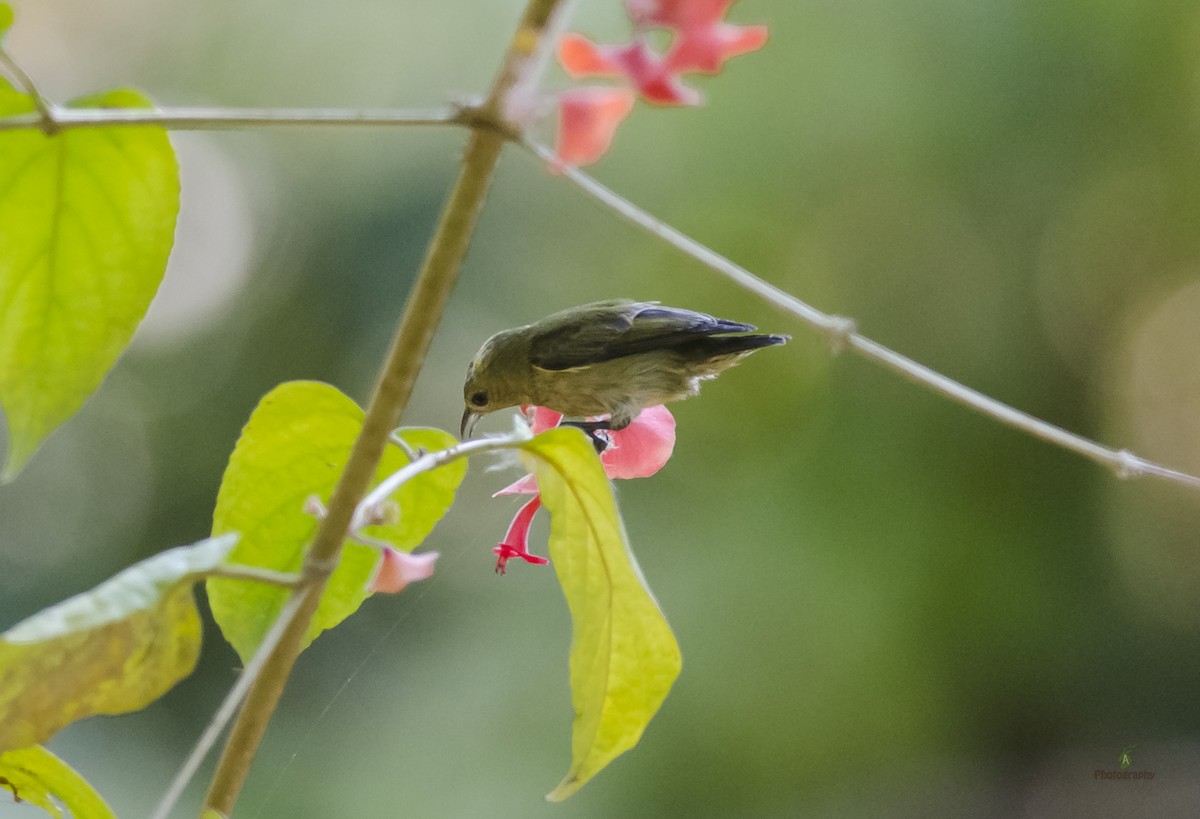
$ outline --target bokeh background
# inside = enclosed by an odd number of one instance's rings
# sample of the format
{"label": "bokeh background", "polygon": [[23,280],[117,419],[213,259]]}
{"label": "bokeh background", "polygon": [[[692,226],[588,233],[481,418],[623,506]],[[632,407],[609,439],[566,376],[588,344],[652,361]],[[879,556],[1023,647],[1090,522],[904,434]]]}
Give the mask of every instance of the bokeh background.
{"label": "bokeh background", "polygon": [[[563,806],[541,801],[569,763],[568,616],[551,571],[520,565],[498,579],[491,553],[517,503],[488,496],[513,477],[474,465],[455,507],[427,543],[444,553],[434,580],[377,600],[304,654],[238,808],[243,817],[1193,816],[1200,814],[1200,495],[1155,481],[1123,483],[1093,465],[981,418],[847,354],[833,359],[813,333],[614,217],[517,149],[508,152],[405,422],[455,428],[466,361],[489,333],[589,299],[629,295],[714,312],[796,337],[706,387],[703,398],[679,405],[677,454],[658,476],[617,489],[638,558],[683,647],[684,673],[640,744]],[[730,18],[772,27],[768,47],[699,82],[708,104],[688,110],[637,109],[595,175],[672,224],[824,310],[855,317],[864,333],[981,390],[1070,429],[1197,473],[1200,460],[1200,5],[1176,0],[859,0],[743,0]],[[284,379],[323,379],[364,401],[455,170],[464,135],[451,129],[308,129],[174,134],[185,187],[179,234],[167,281],[134,345],[96,395],[0,496],[0,625],[7,626],[163,548],[204,538],[224,463],[257,399]],[[522,4],[505,1],[252,0],[19,0],[9,48],[56,100],[119,84],[139,87],[163,105],[436,106],[486,89]],[[201,668],[156,705],[134,716],[92,719],[62,732],[51,745],[97,785],[123,817],[147,814],[235,676],[236,657],[209,622]],[[609,42],[627,35],[618,0],[579,3],[575,28]],[[1096,781],[1131,744],[1134,769],[1155,772],[1153,781]]]}

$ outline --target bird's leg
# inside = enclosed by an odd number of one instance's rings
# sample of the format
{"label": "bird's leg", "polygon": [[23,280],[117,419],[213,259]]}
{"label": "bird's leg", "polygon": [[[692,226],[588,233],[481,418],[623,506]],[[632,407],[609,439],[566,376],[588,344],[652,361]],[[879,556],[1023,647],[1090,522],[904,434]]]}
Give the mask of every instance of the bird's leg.
{"label": "bird's leg", "polygon": [[562,421],[559,426],[571,426],[580,429],[590,438],[597,453],[601,454],[609,447],[607,436],[601,437],[598,432],[612,430],[611,420],[603,420],[601,421]]}

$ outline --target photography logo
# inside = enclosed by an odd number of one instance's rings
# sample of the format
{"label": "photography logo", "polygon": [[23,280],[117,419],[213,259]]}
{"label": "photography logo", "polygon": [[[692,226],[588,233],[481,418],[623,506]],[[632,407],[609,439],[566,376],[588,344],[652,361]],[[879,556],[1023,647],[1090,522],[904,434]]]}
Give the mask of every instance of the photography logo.
{"label": "photography logo", "polygon": [[1118,779],[1137,779],[1152,780],[1155,776],[1154,771],[1142,770],[1131,770],[1133,763],[1131,755],[1132,750],[1137,747],[1136,743],[1123,748],[1118,758],[1119,770],[1109,770],[1095,769],[1093,779],[1113,780]]}

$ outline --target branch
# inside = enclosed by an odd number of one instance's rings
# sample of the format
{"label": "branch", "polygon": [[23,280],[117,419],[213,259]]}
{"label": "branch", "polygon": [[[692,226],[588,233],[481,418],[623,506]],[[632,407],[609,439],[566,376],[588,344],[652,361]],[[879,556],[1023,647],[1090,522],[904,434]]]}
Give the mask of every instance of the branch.
{"label": "branch", "polygon": [[473,127],[457,179],[410,295],[391,347],[364,416],[363,425],[305,560],[305,585],[295,594],[305,594],[297,613],[251,687],[224,750],[205,801],[205,809],[229,816],[242,787],[252,760],[281,695],[332,567],[336,562],[356,508],[366,492],[391,434],[408,402],[418,374],[460,268],[504,142],[512,130],[504,111],[507,95],[528,71],[541,45],[544,31],[554,15],[559,0],[529,0],[486,101],[471,113],[481,123]]}
{"label": "branch", "polygon": [[69,129],[152,125],[174,130],[218,130],[270,126],[452,126],[483,127],[472,109],[465,107],[450,107],[426,110],[404,109],[336,109],[314,108],[289,109],[259,108],[176,108],[142,109],[112,108],[80,109],[45,106],[37,112],[0,118],[0,131],[27,129],[38,129],[52,133]]}
{"label": "branch", "polygon": [[[1004,424],[1103,465],[1121,479],[1151,475],[1200,490],[1200,477],[1168,468],[1123,449],[1116,450],[1061,428],[972,389],[858,333],[852,319],[824,313],[752,273],[653,216],[576,168],[566,167],[561,174],[586,193],[630,222],[679,250],[785,313],[799,319],[824,335],[835,353],[845,348],[949,399]],[[553,160],[553,150],[527,139],[522,144],[545,161]]]}

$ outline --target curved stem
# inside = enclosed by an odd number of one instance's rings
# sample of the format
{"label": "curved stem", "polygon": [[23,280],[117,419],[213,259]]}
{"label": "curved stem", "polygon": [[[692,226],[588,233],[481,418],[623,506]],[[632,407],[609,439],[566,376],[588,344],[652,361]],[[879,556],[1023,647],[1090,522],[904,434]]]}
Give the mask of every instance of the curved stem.
{"label": "curved stem", "polygon": [[359,503],[349,526],[349,532],[354,533],[370,523],[371,510],[387,500],[399,487],[418,475],[470,455],[516,447],[530,438],[528,434],[514,434],[464,442],[456,446],[422,455],[383,480]]}
{"label": "curved stem", "polygon": [[38,128],[49,136],[57,131],[57,107],[45,97],[41,93],[33,79],[12,56],[0,47],[0,64],[17,82],[24,92],[31,97],[37,113],[30,118],[30,123],[24,127]]}
{"label": "curved stem", "polygon": [[473,128],[456,182],[407,303],[390,350],[365,414],[363,424],[305,561],[306,582],[298,594],[310,589],[250,691],[233,727],[205,801],[206,808],[229,816],[243,785],[252,760],[278,702],[324,588],[330,566],[335,565],[355,509],[366,492],[391,433],[408,402],[414,384],[460,268],[509,128],[503,114],[505,96],[525,71],[559,0],[530,0],[485,103],[474,113],[488,125]]}

